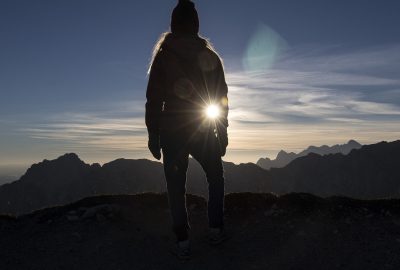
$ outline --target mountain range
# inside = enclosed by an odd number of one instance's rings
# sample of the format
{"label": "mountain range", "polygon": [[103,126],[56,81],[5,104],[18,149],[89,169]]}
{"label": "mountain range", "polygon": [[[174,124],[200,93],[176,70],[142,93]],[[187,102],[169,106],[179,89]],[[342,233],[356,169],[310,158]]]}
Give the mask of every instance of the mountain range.
{"label": "mountain range", "polygon": [[321,155],[325,155],[339,153],[346,155],[352,151],[350,150],[362,148],[361,144],[354,140],[350,140],[348,143],[341,145],[337,145],[329,146],[325,145],[318,147],[314,146],[310,146],[306,149],[297,154],[293,152],[286,152],[282,150],[278,153],[276,159],[272,160],[268,157],[264,158],[260,158],[257,162],[257,165],[265,169],[276,168],[280,168],[284,167],[297,158],[305,156],[311,153],[313,153]]}
{"label": "mountain range", "polygon": [[[346,155],[340,153],[321,156],[314,153],[296,159],[283,168],[273,168],[269,170],[265,170],[252,163],[236,165],[228,162],[224,163],[226,183],[226,193],[241,192],[252,192],[256,193],[271,192],[279,194],[294,192],[306,192],[325,197],[339,195],[365,199],[395,197],[399,197],[400,191],[400,171],[397,166],[400,162],[400,141],[383,142],[354,149]],[[146,192],[162,192],[166,190],[162,163],[145,160],[137,160],[119,159],[103,165],[95,164],[90,165],[83,162],[76,154],[70,153],[50,161],[48,160],[32,165],[20,179],[14,182],[0,186],[0,213],[21,214],[45,207],[64,204],[89,196],[103,194],[134,194]],[[192,160],[189,165],[188,178],[188,192],[207,197],[207,188],[204,173],[198,163]]]}

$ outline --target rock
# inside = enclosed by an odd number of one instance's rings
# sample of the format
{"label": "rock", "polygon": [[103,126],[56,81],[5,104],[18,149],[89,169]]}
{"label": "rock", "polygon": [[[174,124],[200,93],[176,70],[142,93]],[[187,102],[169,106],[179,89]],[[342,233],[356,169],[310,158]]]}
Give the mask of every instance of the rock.
{"label": "rock", "polygon": [[400,219],[398,218],[394,219],[392,221],[395,225],[400,226]]}
{"label": "rock", "polygon": [[344,222],[347,224],[351,224],[352,222],[352,221],[350,217],[347,217]]}
{"label": "rock", "polygon": [[85,220],[85,219],[89,219],[93,218],[100,219],[96,216],[98,215],[102,215],[103,216],[99,218],[102,219],[107,219],[104,217],[114,217],[120,213],[120,209],[118,206],[114,205],[104,204],[105,205],[100,205],[90,208],[86,209],[86,211],[82,214],[81,218]]}
{"label": "rock", "polygon": [[79,217],[75,215],[67,215],[67,220],[70,221],[78,221],[79,219]]}
{"label": "rock", "polygon": [[273,209],[270,209],[264,212],[264,216],[268,217],[273,215],[275,212]]}
{"label": "rock", "polygon": [[303,237],[307,235],[304,231],[300,231],[296,234],[299,236]]}
{"label": "rock", "polygon": [[96,220],[99,222],[104,222],[106,219],[107,218],[103,215],[98,213],[97,215],[96,213]]}
{"label": "rock", "polygon": [[77,232],[75,232],[70,235],[78,242],[82,242],[83,239],[82,238],[81,234]]}

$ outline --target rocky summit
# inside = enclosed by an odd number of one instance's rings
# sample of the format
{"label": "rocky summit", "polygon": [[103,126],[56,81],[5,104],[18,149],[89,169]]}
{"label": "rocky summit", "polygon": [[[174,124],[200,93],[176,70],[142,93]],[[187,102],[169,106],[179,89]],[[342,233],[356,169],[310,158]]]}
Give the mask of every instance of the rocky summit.
{"label": "rocky summit", "polygon": [[186,196],[191,224],[191,240],[193,255],[189,261],[181,262],[170,251],[174,244],[167,198],[165,194],[148,193],[137,195],[122,195],[89,197],[71,204],[44,209],[18,217],[6,215],[0,217],[0,270],[29,269],[51,270],[56,269],[164,269],[277,269],[281,270],[290,269],[400,269],[400,261],[398,253],[400,246],[400,200],[358,200],[341,197],[322,198],[304,193],[295,193],[277,196],[273,194],[234,193],[226,196],[226,226],[231,238],[220,246],[212,247],[205,241],[207,232],[206,202],[203,198],[191,195]]}

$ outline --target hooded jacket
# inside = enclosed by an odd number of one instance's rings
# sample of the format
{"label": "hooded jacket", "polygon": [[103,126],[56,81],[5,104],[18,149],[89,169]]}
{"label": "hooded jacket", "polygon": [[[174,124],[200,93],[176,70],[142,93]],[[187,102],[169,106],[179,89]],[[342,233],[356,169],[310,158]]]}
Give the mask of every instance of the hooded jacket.
{"label": "hooded jacket", "polygon": [[219,106],[221,111],[220,117],[216,121],[217,129],[228,127],[228,101],[227,96],[228,88],[225,79],[223,67],[221,60],[217,54],[209,47],[207,41],[197,36],[178,36],[170,33],[166,37],[153,61],[150,72],[146,95],[147,99],[145,121],[149,133],[157,134],[161,134],[165,132],[178,132],[193,133],[199,131],[203,131],[209,127],[209,120],[207,121],[204,114],[205,109],[207,105],[214,104]]}

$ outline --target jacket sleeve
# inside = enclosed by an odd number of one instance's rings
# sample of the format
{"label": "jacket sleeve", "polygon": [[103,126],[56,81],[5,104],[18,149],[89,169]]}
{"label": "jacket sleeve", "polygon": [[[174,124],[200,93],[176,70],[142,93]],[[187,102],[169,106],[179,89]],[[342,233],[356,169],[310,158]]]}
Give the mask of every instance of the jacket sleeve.
{"label": "jacket sleeve", "polygon": [[162,51],[160,51],[155,58],[151,67],[147,88],[146,95],[147,100],[146,105],[145,120],[148,132],[149,133],[159,134],[159,126],[160,118],[164,100],[165,82],[165,73],[161,61],[162,55]]}
{"label": "jacket sleeve", "polygon": [[219,104],[221,108],[222,114],[220,119],[221,123],[225,128],[229,126],[228,121],[228,114],[229,110],[228,101],[228,87],[225,78],[224,69],[221,61],[220,60],[217,69],[217,96],[219,100]]}

